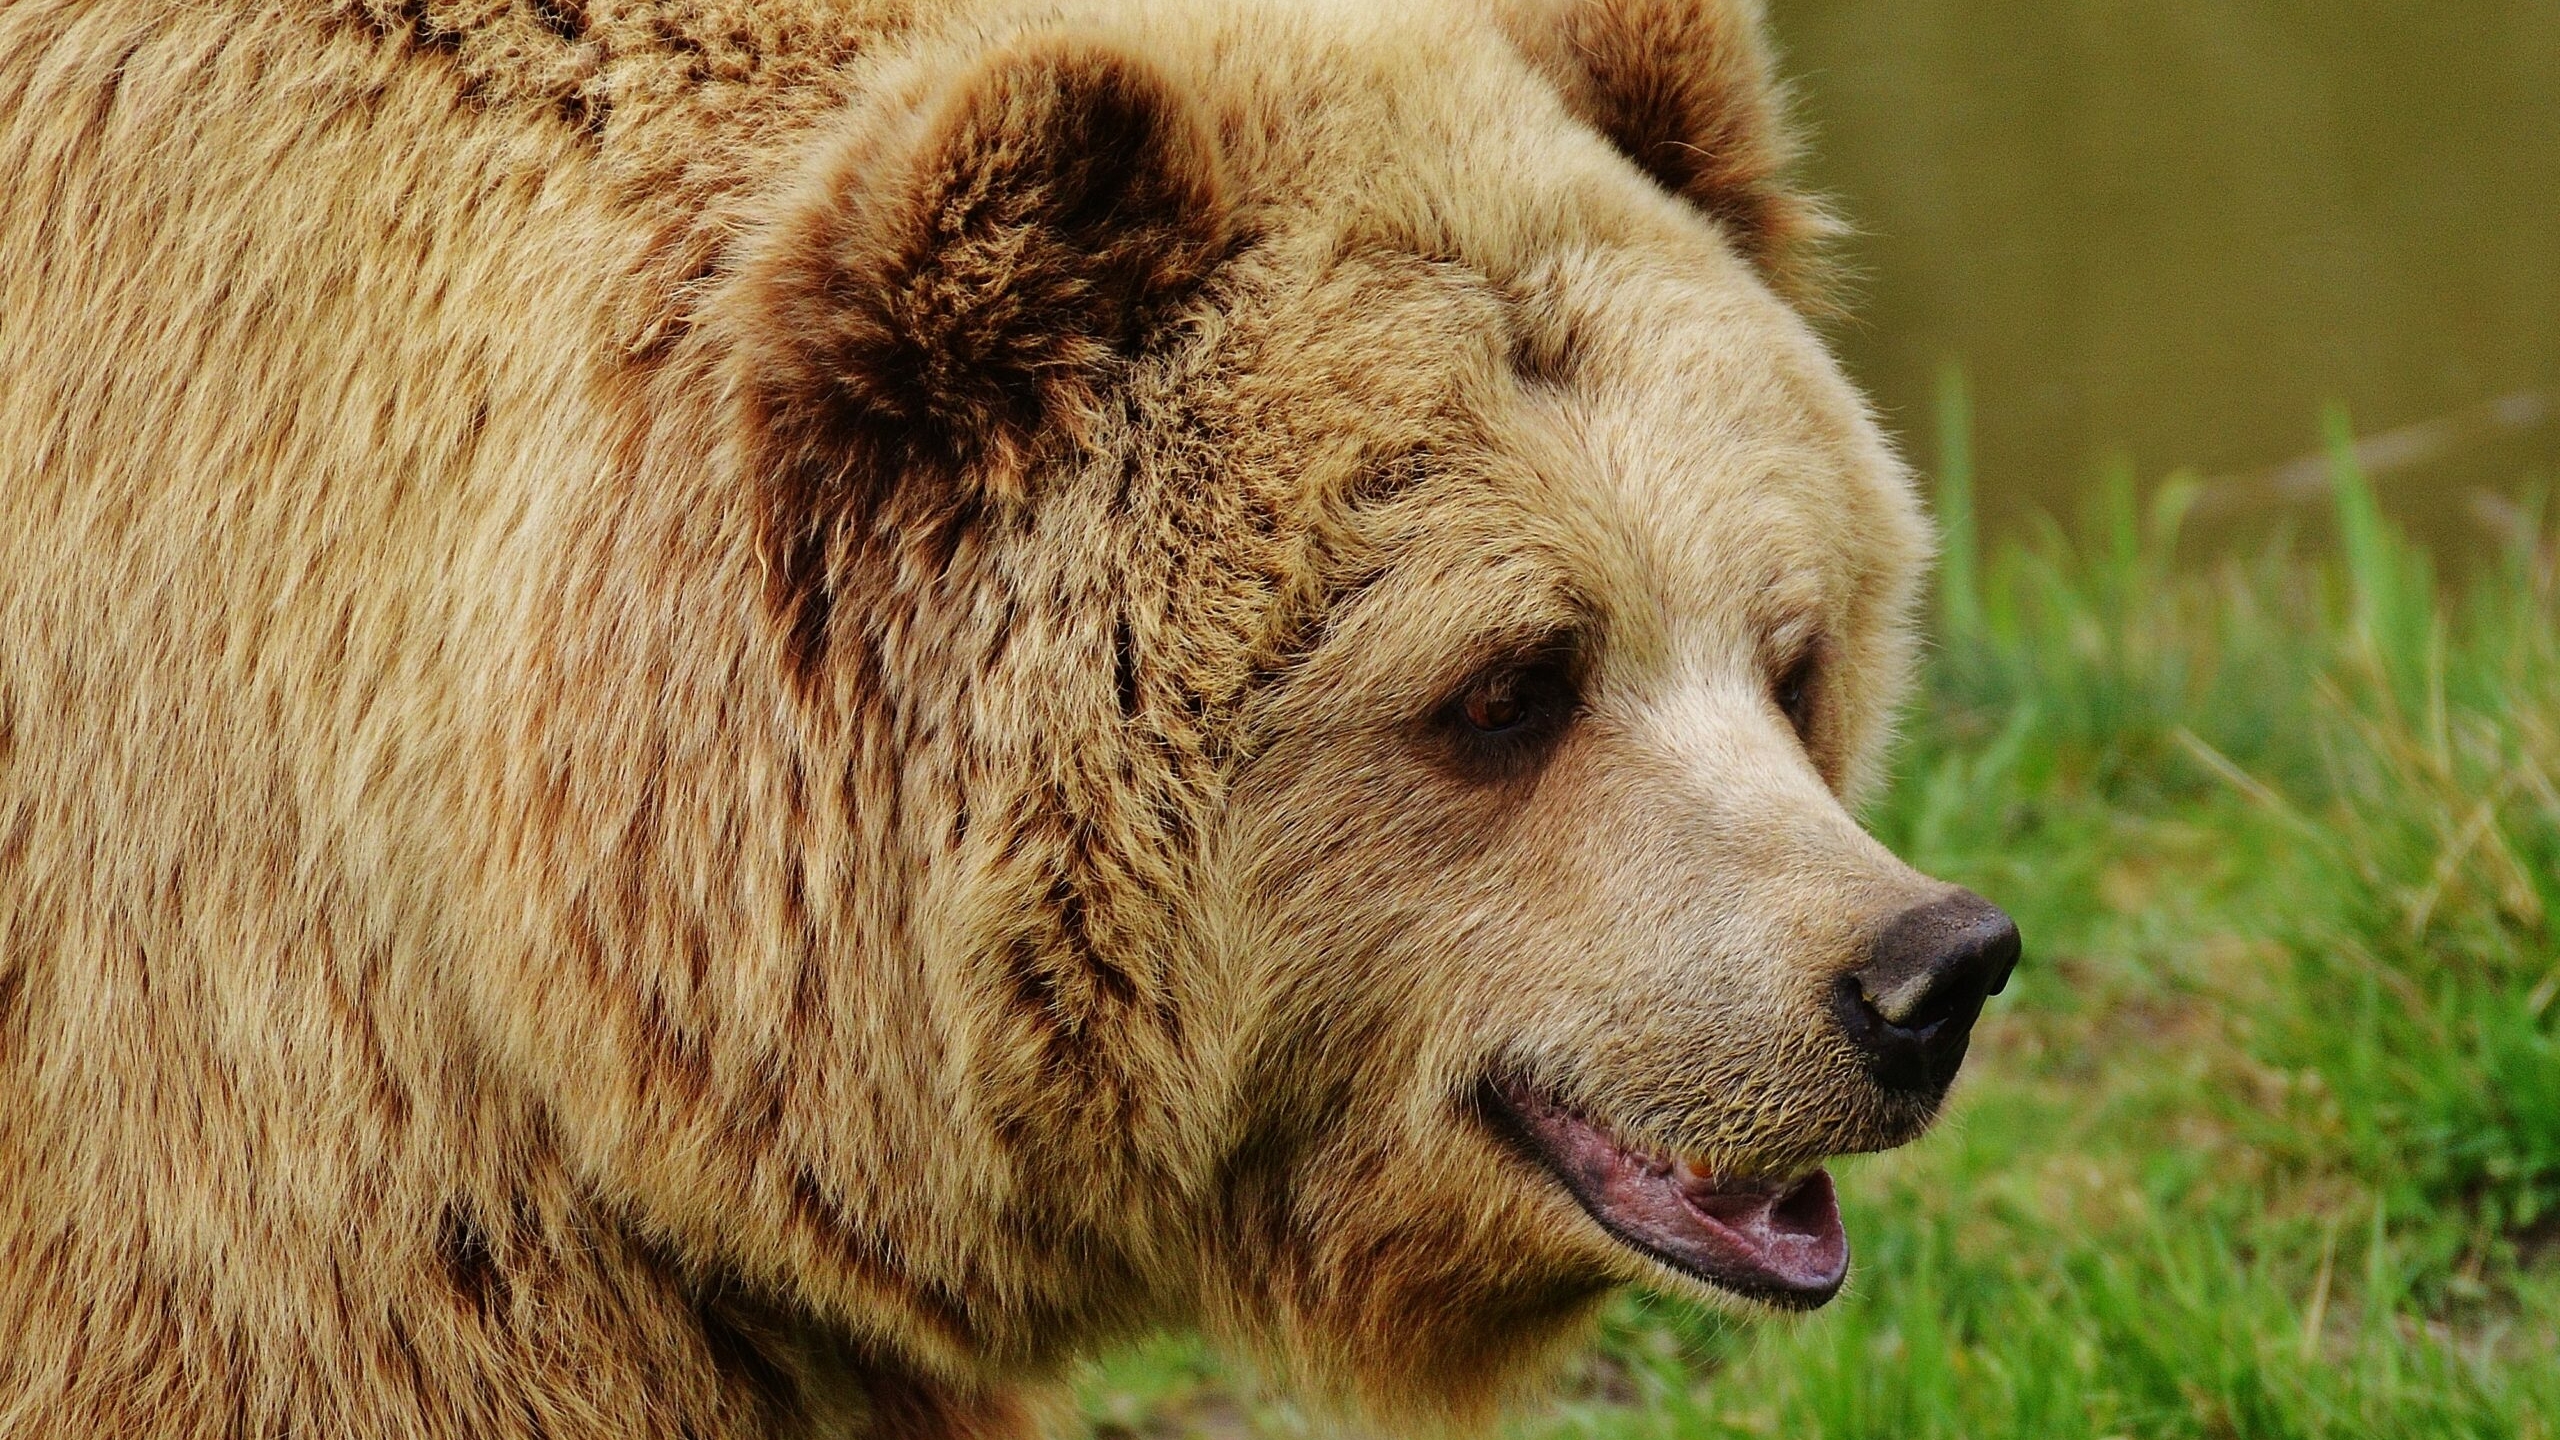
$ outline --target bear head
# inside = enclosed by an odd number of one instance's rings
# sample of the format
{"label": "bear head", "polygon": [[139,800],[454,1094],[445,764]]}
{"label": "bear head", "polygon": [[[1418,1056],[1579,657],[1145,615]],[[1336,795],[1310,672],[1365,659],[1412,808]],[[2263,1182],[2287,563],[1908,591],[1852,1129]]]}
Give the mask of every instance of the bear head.
{"label": "bear head", "polygon": [[[840,1116],[919,1076],[944,1098],[894,1142],[919,1152],[913,1186],[966,1200],[900,1201],[877,1128],[838,1142],[813,1119],[792,1173],[800,1212],[895,1229],[905,1265],[1015,1296],[1062,1331],[1197,1319],[1251,1340],[1313,1380],[1399,1411],[1463,1412],[1625,1282],[1803,1308],[1836,1291],[1848,1257],[1824,1159],[1901,1144],[1926,1127],[2017,941],[1998,911],[1892,857],[1854,821],[1905,686],[1928,533],[1906,472],[1800,311],[1822,212],[1785,180],[1786,141],[1754,11],[1739,0],[1404,6],[1154,5],[991,28],[888,63],[746,231],[703,313],[724,453],[752,530],[773,672],[809,768],[850,794],[840,925],[835,1037],[775,1063],[863,1072]],[[865,975],[896,975],[921,1009],[903,1028],[863,1018]]]}

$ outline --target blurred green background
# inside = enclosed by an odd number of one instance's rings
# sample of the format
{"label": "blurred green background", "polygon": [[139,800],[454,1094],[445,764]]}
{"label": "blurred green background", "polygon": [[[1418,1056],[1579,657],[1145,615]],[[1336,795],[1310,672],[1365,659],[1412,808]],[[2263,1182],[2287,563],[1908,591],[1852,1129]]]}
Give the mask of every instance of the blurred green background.
{"label": "blurred green background", "polygon": [[[1987,1019],[1946,1124],[1916,1147],[1838,1166],[1857,1259],[1849,1291],[1814,1317],[1741,1321],[1638,1295],[1613,1306],[1592,1352],[1511,1422],[1514,1440],[1768,1436],[1860,1440],[2560,1437],[2560,506],[2560,1],[2163,3],[2159,0],[1773,0],[1774,21],[1816,140],[1812,176],[1851,220],[1852,316],[1833,333],[1934,491],[1945,533],[1927,676],[1873,828],[1917,864],[2000,899],[2028,935],[2029,963]],[[1177,1335],[1093,1366],[1077,1398],[1093,1437],[1359,1435]]]}

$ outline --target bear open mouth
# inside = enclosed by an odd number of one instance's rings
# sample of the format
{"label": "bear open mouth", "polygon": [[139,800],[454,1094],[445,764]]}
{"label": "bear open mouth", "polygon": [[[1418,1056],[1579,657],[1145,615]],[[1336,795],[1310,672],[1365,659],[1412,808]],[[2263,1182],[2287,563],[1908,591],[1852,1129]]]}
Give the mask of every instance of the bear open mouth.
{"label": "bear open mouth", "polygon": [[1521,1081],[1508,1081],[1488,1087],[1520,1140],[1553,1172],[1596,1223],[1625,1245],[1686,1274],[1758,1301],[1790,1309],[1814,1309],[1836,1295],[1847,1273],[1849,1249],[1831,1178],[1822,1169],[1794,1178],[1716,1176],[1687,1160],[1628,1145],[1601,1126],[1541,1096]]}

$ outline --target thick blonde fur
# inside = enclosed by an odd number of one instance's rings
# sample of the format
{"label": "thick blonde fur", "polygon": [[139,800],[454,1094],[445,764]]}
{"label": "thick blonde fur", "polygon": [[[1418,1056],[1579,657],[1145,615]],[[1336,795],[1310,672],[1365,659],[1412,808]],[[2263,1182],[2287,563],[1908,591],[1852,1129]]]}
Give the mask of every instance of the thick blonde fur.
{"label": "thick blonde fur", "polygon": [[[1929,892],[1850,822],[1906,667],[1905,609],[1926,538],[1899,468],[1780,290],[1815,214],[1789,192],[1753,16],[1721,0],[1617,0],[1576,8],[1260,0],[4,0],[0,49],[0,1436],[1016,1436],[1070,1358],[1150,1326],[1204,1324],[1340,1398],[1414,1421],[1477,1415],[1612,1284],[1689,1283],[1614,1244],[1473,1112],[1488,1075],[1530,1073],[1630,1134],[1747,1169],[1898,1142],[1925,1122],[1864,1082],[1820,1004],[1881,917]],[[1573,636],[1585,698],[1553,751],[1494,776],[1444,752],[1434,716],[1486,663]],[[1769,699],[1774,670],[1819,661],[1800,733]]]}

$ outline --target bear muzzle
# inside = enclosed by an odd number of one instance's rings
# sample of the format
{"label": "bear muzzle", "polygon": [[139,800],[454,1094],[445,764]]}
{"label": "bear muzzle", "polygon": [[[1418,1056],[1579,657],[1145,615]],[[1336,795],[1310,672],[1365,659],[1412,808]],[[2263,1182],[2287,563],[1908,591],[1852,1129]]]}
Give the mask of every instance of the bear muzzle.
{"label": "bear muzzle", "polygon": [[1916,1137],[1932,1120],[1968,1050],[1971,1032],[1988,998],[2004,989],[2021,955],[2020,936],[2009,916],[1971,891],[1941,886],[1940,893],[1893,914],[1872,932],[1858,966],[1831,982],[1830,1019],[1846,1042],[1852,1084],[1873,1098],[1858,1107],[1869,1119],[1819,1138],[1799,1133],[1796,1140],[1823,1150],[1745,1148],[1761,1158],[1722,1165],[1636,1138],[1513,1071],[1483,1085],[1477,1108],[1512,1148],[1553,1179],[1611,1239],[1656,1263],[1730,1293],[1785,1309],[1816,1309],[1836,1295],[1846,1276],[1850,1250],[1830,1175],[1813,1162],[1822,1155],[1888,1148]]}

